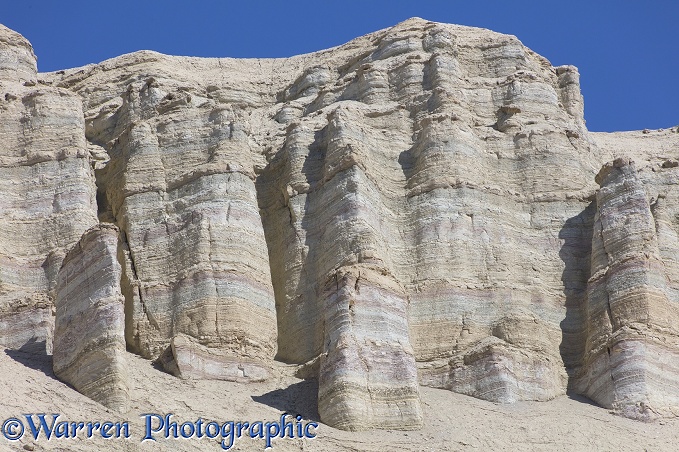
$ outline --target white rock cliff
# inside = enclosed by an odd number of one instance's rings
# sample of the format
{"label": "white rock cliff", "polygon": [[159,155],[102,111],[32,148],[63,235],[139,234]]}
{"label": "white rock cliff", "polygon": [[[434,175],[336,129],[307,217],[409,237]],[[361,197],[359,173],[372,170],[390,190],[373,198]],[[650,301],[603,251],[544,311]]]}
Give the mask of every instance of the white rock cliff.
{"label": "white rock cliff", "polygon": [[[30,43],[7,27],[0,30],[0,343],[10,348],[43,346],[52,351],[55,301],[58,334],[60,311],[85,313],[80,304],[102,285],[56,276],[77,264],[63,256],[87,252],[88,228],[116,232],[114,243],[120,268],[105,275],[121,294],[120,301],[126,347],[182,378],[212,378],[243,382],[266,379],[287,363],[318,380],[318,410],[323,422],[342,429],[417,429],[423,425],[420,385],[446,389],[495,402],[546,401],[572,390],[628,417],[648,419],[679,414],[679,189],[679,130],[606,134],[587,132],[576,67],[555,67],[511,36],[474,28],[429,22],[416,18],[329,50],[282,59],[177,58],[145,50],[76,69],[38,75]],[[117,316],[98,335],[119,329]],[[55,371],[61,342],[54,337]]]}

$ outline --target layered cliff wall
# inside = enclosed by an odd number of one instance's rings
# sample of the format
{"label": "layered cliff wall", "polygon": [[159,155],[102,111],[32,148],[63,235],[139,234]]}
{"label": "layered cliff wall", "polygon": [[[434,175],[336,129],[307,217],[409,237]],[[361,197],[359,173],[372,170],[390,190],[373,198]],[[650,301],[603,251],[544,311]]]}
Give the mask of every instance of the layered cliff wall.
{"label": "layered cliff wall", "polygon": [[[666,269],[672,261],[665,262],[660,253],[656,219],[652,208],[664,195],[650,204],[634,163],[627,159],[620,158],[604,166],[596,178],[601,187],[597,194],[597,210],[593,232],[591,277],[588,283],[587,312],[587,344],[581,378],[576,380],[576,389],[606,407],[612,408],[628,417],[646,419],[679,412],[679,394],[676,390],[679,370],[679,332],[676,326],[679,320],[679,304],[671,291],[676,282],[668,278]],[[677,244],[674,240],[675,253]]]}
{"label": "layered cliff wall", "polygon": [[53,325],[53,300],[57,274],[66,252],[77,242],[84,231],[97,223],[95,176],[90,164],[90,155],[84,131],[84,121],[81,98],[71,91],[39,82],[34,54],[30,44],[17,33],[0,26],[0,303],[0,344],[6,347],[40,350],[51,349]]}
{"label": "layered cliff wall", "polygon": [[128,409],[129,399],[129,387],[125,355],[126,348],[124,334],[125,321],[124,308],[124,299],[120,290],[121,266],[118,260],[119,238],[118,229],[111,224],[96,225],[84,233],[81,239],[65,257],[57,278],[55,305],[55,319],[53,367],[56,376],[71,385],[81,393],[106,406],[124,414]]}
{"label": "layered cliff wall", "polygon": [[[647,202],[653,219],[645,232],[657,242],[656,263],[664,268],[664,307],[679,304],[677,166],[679,135],[674,130],[647,134],[650,145],[638,151],[634,140],[587,132],[577,69],[571,66],[554,67],[510,35],[413,19],[330,50],[283,59],[253,60],[187,58],[142,51],[81,68],[36,75],[28,42],[4,28],[3,61],[21,61],[2,73],[5,95],[2,158],[12,185],[0,189],[17,199],[0,221],[1,271],[0,323],[20,311],[31,322],[44,324],[38,339],[49,340],[52,282],[66,251],[96,222],[116,224],[121,232],[121,290],[125,300],[125,335],[128,348],[148,358],[159,358],[169,371],[188,378],[264,379],[276,361],[307,366],[319,380],[318,409],[324,422],[347,429],[420,427],[423,417],[418,385],[444,388],[492,401],[549,400],[573,388],[608,406],[581,383],[597,373],[595,341],[610,340],[596,329],[594,277],[599,269],[602,192],[594,177],[608,160],[630,154],[640,161],[635,203]],[[24,129],[33,116],[23,110],[32,89],[58,96],[40,123]],[[8,345],[21,347],[37,332],[33,325],[14,322],[0,331]],[[41,189],[23,170],[44,163],[81,168],[67,171],[44,168],[53,184]],[[12,281],[12,269],[26,267],[36,274],[27,281]],[[69,200],[68,216],[55,207],[57,196]],[[33,229],[13,217],[30,214]],[[42,137],[42,146],[24,140],[32,134]],[[9,238],[20,229],[27,245]],[[21,297],[29,301],[21,309],[13,307]],[[37,164],[32,152],[50,159]]]}

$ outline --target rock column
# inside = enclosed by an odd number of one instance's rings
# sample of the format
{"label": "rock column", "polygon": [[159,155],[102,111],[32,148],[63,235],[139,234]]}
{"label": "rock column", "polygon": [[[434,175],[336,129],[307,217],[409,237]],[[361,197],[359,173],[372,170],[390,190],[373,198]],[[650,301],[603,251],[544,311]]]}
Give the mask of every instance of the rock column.
{"label": "rock column", "polygon": [[120,289],[121,267],[117,259],[118,229],[111,225],[99,225],[87,231],[82,238],[67,255],[58,276],[57,288],[53,364],[55,375],[63,381],[70,384],[79,392],[108,407],[123,413],[129,409],[129,389],[125,357],[126,352],[124,333],[124,299]]}
{"label": "rock column", "polygon": [[607,408],[611,408],[623,416],[646,420],[674,412],[679,408],[679,333],[679,308],[667,298],[665,267],[659,252],[655,224],[643,185],[632,161],[625,159],[617,159],[602,168],[597,177],[600,188],[597,194],[597,212],[595,220],[592,248],[592,275],[588,283],[587,317],[588,335],[584,363],[584,375],[575,382],[577,390]]}

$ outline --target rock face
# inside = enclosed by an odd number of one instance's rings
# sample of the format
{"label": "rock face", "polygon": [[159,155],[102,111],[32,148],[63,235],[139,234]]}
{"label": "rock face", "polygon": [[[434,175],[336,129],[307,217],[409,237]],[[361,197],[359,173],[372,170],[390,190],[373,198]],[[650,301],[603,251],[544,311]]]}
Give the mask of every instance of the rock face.
{"label": "rock face", "polygon": [[[251,164],[225,163],[222,155],[247,144],[240,133],[230,131],[228,125],[213,125],[206,116],[185,119],[187,124],[155,124],[162,119],[155,117],[147,122],[140,120],[126,127],[99,178],[102,197],[112,211],[103,213],[113,216],[124,232],[128,248],[124,290],[127,299],[128,325],[126,331],[128,343],[143,356],[153,358],[164,350],[174,335],[189,334],[205,345],[218,347],[264,360],[273,358],[276,351],[276,314],[266,244],[258,211]],[[184,128],[198,136],[181,138]],[[165,133],[156,132],[157,127],[170,127]],[[211,125],[201,130],[199,126],[203,121]],[[134,109],[127,102],[120,109]],[[246,147],[241,153],[248,156]]]}
{"label": "rock face", "polygon": [[423,416],[420,404],[416,362],[412,348],[408,341],[407,300],[404,289],[393,278],[385,277],[386,271],[379,266],[358,265],[339,269],[327,284],[322,297],[325,303],[325,320],[324,348],[320,363],[318,408],[320,417],[338,428],[353,430],[376,428],[393,428],[412,429],[422,427]]}
{"label": "rock face", "polygon": [[[631,135],[590,134],[585,127],[577,68],[555,67],[511,36],[478,29],[412,19],[330,50],[285,59],[247,60],[174,57],[143,51],[81,68],[40,75],[43,92],[59,93],[59,103],[79,98],[70,142],[64,129],[46,122],[19,133],[19,119],[5,121],[2,154],[12,184],[26,184],[22,196],[47,197],[30,176],[19,171],[48,149],[61,149],[59,165],[82,165],[82,171],[48,173],[69,179],[72,210],[63,224],[52,220],[57,213],[16,201],[15,212],[48,222],[23,233],[27,243],[9,251],[10,237],[27,223],[0,218],[1,274],[26,267],[38,274],[29,281],[0,280],[4,305],[27,296],[26,319],[49,326],[50,283],[63,255],[94,222],[113,223],[120,229],[121,291],[125,299],[125,338],[127,347],[184,378],[222,378],[243,381],[264,378],[281,362],[303,366],[319,380],[318,406],[322,421],[344,429],[417,428],[424,422],[418,385],[434,386],[497,402],[551,399],[572,389],[637,418],[642,403],[667,414],[675,404],[677,369],[665,369],[652,359],[659,346],[667,359],[678,351],[670,313],[679,301],[679,190],[679,135],[675,130]],[[630,202],[646,246],[628,262],[624,239],[620,253],[602,257],[601,237],[616,237],[627,232],[613,220]],[[625,170],[624,182],[595,178],[604,162],[634,155],[638,168]],[[607,328],[600,320],[603,294],[617,292],[619,310]],[[4,28],[6,55],[32,55],[19,37]],[[626,275],[628,263],[641,271],[629,294],[620,292],[613,275]],[[604,382],[606,372],[634,372],[635,382]],[[12,88],[19,91],[26,64],[12,63]],[[20,140],[32,133],[44,138],[41,147]],[[68,183],[55,177],[51,197]],[[29,116],[0,103],[15,118]],[[65,115],[56,99],[47,105]],[[39,235],[43,248],[28,247]],[[15,188],[0,185],[3,195]]]}
{"label": "rock face", "polygon": [[31,45],[24,37],[0,24],[0,79],[4,82],[12,82],[16,83],[27,82],[35,82],[37,78],[37,69],[36,58]]}
{"label": "rock face", "polygon": [[222,350],[202,345],[195,339],[188,335],[180,334],[173,337],[171,345],[171,361],[165,365],[166,369],[178,377],[185,379],[208,379],[241,382],[254,382],[266,380],[270,375],[269,369],[257,361],[227,353]]}
{"label": "rock face", "polygon": [[71,91],[38,83],[35,57],[29,43],[19,34],[0,25],[0,344],[6,347],[39,350],[51,349],[53,323],[52,304],[57,274],[64,256],[86,230],[97,223],[95,179],[84,133],[84,122],[81,99]]}
{"label": "rock face", "polygon": [[603,167],[597,178],[601,187],[597,194],[597,205],[592,246],[592,275],[588,283],[587,316],[588,332],[583,377],[576,385],[581,393],[585,394],[601,405],[615,410],[628,417],[645,419],[679,412],[679,393],[676,389],[679,372],[679,304],[670,302],[668,295],[668,280],[658,243],[655,220],[635,166],[630,160],[620,158]]}
{"label": "rock face", "polygon": [[126,351],[124,333],[125,322],[124,301],[120,288],[122,271],[118,259],[118,230],[116,226],[103,224],[88,230],[76,245],[66,256],[58,274],[56,292],[56,316],[54,338],[53,366],[55,375],[60,379],[70,384],[81,393],[108,407],[124,413],[128,411],[129,387],[125,362]]}

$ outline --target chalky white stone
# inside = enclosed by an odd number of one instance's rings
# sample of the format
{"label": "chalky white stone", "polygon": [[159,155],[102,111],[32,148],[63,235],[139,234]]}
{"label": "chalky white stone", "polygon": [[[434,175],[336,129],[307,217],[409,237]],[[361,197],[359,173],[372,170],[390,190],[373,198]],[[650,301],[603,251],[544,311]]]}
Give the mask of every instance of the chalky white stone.
{"label": "chalky white stone", "polygon": [[125,414],[129,407],[129,386],[125,358],[126,350],[124,334],[125,321],[124,300],[120,289],[121,267],[118,258],[119,239],[117,226],[103,224],[86,231],[82,238],[68,253],[58,274],[56,290],[56,315],[54,339],[53,370],[58,378],[70,384],[81,393],[106,406]]}
{"label": "chalky white stone", "polygon": [[[675,130],[605,134],[586,130],[577,68],[553,65],[510,35],[414,18],[332,49],[283,59],[189,58],[144,51],[57,73],[37,74],[30,45],[14,32],[0,29],[0,84],[7,94],[0,102],[0,202],[5,213],[0,219],[0,341],[15,348],[49,339],[54,281],[64,255],[97,220],[120,227],[120,289],[125,301],[125,338],[128,349],[161,362],[182,378],[219,378],[250,381],[275,375],[276,361],[299,366],[319,379],[318,409],[323,422],[343,429],[418,429],[425,415],[419,401],[419,385],[443,388],[496,402],[551,399],[573,389],[626,416],[641,418],[676,413],[678,343],[673,321],[679,300],[679,133]],[[643,236],[644,250],[631,258],[602,254],[602,239],[626,235],[623,217]],[[636,167],[603,165],[618,158],[635,160]],[[634,249],[636,238],[629,234],[615,242]],[[611,317],[605,317],[604,293],[611,294]],[[619,278],[632,284],[627,292],[619,288]]]}

